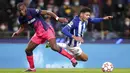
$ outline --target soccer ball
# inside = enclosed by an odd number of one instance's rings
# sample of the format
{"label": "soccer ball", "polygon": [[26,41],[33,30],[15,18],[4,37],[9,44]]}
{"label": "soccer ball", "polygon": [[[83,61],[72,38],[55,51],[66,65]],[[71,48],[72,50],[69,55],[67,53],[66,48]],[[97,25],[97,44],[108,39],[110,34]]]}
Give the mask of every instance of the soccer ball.
{"label": "soccer ball", "polygon": [[106,62],[104,63],[103,63],[102,67],[102,71],[105,72],[112,72],[114,68],[113,64],[110,62]]}

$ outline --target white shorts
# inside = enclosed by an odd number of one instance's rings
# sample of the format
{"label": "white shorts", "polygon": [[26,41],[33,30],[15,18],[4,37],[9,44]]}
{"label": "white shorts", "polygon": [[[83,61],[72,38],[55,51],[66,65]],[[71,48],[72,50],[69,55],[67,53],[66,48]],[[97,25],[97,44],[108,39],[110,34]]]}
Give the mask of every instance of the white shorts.
{"label": "white shorts", "polygon": [[58,46],[62,48],[66,49],[70,51],[72,55],[77,56],[81,55],[82,51],[83,50],[79,47],[71,47],[69,46],[65,43],[57,43]]}

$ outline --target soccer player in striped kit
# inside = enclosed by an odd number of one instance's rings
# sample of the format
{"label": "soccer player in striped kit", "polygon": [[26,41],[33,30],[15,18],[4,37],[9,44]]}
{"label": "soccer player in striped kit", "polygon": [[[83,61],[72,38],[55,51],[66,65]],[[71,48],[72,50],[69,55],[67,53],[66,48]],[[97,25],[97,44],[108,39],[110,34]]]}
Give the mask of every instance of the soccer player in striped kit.
{"label": "soccer player in striped kit", "polygon": [[84,32],[88,29],[86,28],[88,23],[89,22],[94,23],[98,23],[104,20],[112,19],[114,17],[112,16],[106,16],[102,18],[90,18],[91,10],[88,8],[84,8],[82,9],[81,10],[78,16],[76,16],[72,19],[73,20],[69,22],[62,30],[63,34],[67,36],[66,41],[65,39],[65,43],[57,43],[58,45],[59,46],[63,48],[65,48],[71,52],[69,53],[72,53],[75,57],[77,60],[82,61],[86,61],[88,60],[88,56],[84,53],[80,47],[81,43],[82,43],[84,42],[83,37]]}
{"label": "soccer player in striped kit", "polygon": [[19,21],[21,25],[18,31],[14,32],[12,36],[13,37],[19,34],[24,31],[24,29],[28,26],[32,27],[35,31],[35,33],[29,42],[27,47],[26,48],[25,52],[26,52],[27,59],[29,63],[30,68],[25,71],[28,72],[35,72],[36,70],[34,65],[33,56],[33,50],[40,44],[46,42],[44,41],[48,41],[50,43],[51,49],[57,52],[66,57],[71,61],[73,66],[75,67],[77,63],[76,59],[70,54],[63,49],[57,46],[55,38],[55,34],[54,30],[51,25],[47,24],[44,20],[41,15],[43,15],[47,14],[53,17],[58,21],[63,22],[67,22],[69,21],[65,18],[61,18],[56,15],[52,12],[45,10],[40,10],[32,8],[27,8],[25,4],[23,3],[19,3],[17,6],[18,9],[20,14],[19,19]]}

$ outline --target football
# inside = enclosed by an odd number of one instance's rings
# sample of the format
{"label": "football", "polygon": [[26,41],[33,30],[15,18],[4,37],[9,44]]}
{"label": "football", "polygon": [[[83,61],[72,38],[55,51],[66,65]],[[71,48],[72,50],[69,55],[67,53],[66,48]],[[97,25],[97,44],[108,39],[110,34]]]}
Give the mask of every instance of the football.
{"label": "football", "polygon": [[105,72],[112,72],[114,68],[113,64],[110,62],[104,62],[102,65],[102,71]]}

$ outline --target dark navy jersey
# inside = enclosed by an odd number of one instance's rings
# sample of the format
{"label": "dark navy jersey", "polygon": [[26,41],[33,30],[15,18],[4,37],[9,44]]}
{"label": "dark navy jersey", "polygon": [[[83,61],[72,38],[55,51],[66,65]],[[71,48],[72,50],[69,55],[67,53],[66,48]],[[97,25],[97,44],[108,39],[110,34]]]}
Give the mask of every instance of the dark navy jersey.
{"label": "dark navy jersey", "polygon": [[32,28],[36,28],[34,26],[35,22],[40,21],[41,21],[44,29],[47,30],[49,26],[44,20],[41,15],[41,10],[32,8],[27,8],[26,15],[27,16],[19,16],[19,18],[18,18],[21,25],[24,24],[31,26]]}

